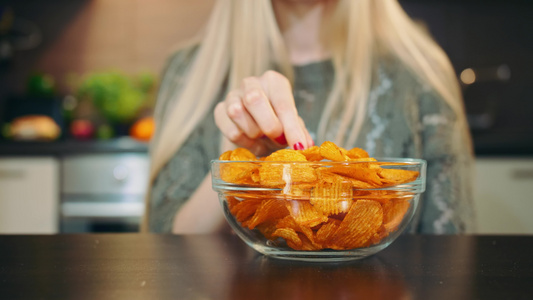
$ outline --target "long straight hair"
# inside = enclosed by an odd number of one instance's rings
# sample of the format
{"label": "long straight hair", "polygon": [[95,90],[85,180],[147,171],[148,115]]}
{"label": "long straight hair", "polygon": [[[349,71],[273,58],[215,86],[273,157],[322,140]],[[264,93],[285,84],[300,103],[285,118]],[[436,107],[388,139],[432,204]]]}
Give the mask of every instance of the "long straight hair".
{"label": "long straight hair", "polygon": [[[347,147],[354,144],[364,120],[372,76],[372,65],[379,48],[398,58],[421,80],[433,88],[457,114],[457,139],[468,134],[461,93],[453,68],[443,50],[422,30],[407,15],[396,0],[338,0],[334,7],[327,11],[325,43],[331,53],[335,74],[335,80],[320,121],[317,136],[322,141],[334,120],[341,120],[334,141],[338,144]],[[160,170],[176,152],[188,136],[214,105],[221,90],[226,84],[229,89],[237,87],[244,77],[257,76],[276,66],[289,80],[293,81],[293,71],[286,48],[273,11],[271,0],[219,0],[215,5],[205,31],[200,38],[193,41],[200,46],[181,90],[174,95],[176,104],[167,112],[164,124],[156,123],[157,132],[151,148],[150,186]],[[145,216],[142,226],[142,231],[147,231],[150,193],[148,191]]]}

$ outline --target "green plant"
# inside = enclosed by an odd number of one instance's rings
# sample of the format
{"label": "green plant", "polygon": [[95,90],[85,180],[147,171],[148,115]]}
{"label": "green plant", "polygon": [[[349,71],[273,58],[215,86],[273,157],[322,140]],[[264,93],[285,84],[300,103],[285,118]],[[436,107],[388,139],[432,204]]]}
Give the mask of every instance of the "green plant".
{"label": "green plant", "polygon": [[152,106],[153,91],[155,87],[155,78],[152,74],[145,73],[135,76],[127,75],[119,71],[109,71],[89,74],[83,77],[77,88],[77,97],[83,101],[87,100],[91,101],[94,106],[103,116],[107,120],[114,123],[130,123],[135,119],[142,108],[146,108]]}

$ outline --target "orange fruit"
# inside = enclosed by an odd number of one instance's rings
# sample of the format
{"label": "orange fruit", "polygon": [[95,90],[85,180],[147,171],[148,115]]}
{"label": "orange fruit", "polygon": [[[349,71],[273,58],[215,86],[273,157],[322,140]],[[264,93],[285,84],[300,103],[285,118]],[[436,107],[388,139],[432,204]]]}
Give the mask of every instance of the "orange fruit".
{"label": "orange fruit", "polygon": [[131,126],[130,131],[130,136],[135,139],[142,141],[149,141],[151,138],[155,130],[155,123],[153,117],[145,117],[138,120]]}

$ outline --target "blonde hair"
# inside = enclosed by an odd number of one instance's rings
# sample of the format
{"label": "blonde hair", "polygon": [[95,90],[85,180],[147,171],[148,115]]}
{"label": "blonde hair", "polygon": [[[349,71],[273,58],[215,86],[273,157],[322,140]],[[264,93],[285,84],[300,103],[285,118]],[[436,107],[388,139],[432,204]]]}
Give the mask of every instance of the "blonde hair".
{"label": "blonde hair", "polygon": [[[461,92],[451,64],[442,49],[410,19],[396,0],[338,0],[337,5],[329,12],[327,34],[324,41],[331,52],[336,78],[319,123],[318,140],[322,140],[334,119],[339,119],[336,113],[341,111],[340,124],[334,141],[341,145],[353,145],[364,120],[372,73],[372,63],[379,47],[388,53],[397,57],[423,81],[429,84],[448,104],[457,113],[460,132],[467,131]],[[292,82],[293,70],[273,10],[271,0],[219,0],[215,5],[205,31],[198,50],[181,91],[175,95],[177,102],[167,114],[165,124],[156,124],[158,131],[151,149],[150,186],[160,170],[179,148],[188,136],[213,106],[226,80],[230,89],[238,86],[243,78],[250,76],[258,76],[275,66]],[[143,231],[147,231],[147,219],[150,193],[148,193],[145,217],[142,227]]]}

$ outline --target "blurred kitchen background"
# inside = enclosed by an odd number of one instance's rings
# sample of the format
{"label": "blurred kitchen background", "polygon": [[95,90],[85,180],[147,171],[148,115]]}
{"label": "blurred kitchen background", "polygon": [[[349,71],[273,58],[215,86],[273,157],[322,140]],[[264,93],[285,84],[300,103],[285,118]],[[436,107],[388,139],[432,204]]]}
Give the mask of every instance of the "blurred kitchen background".
{"label": "blurred kitchen background", "polygon": [[[0,233],[119,232],[136,231],[142,214],[148,167],[147,144],[153,129],[152,111],[160,73],[167,57],[178,42],[190,37],[200,29],[208,16],[214,0],[51,0],[0,1]],[[449,55],[463,88],[468,117],[474,139],[477,158],[476,201],[480,233],[533,234],[533,153],[533,36],[533,1],[501,0],[399,0],[407,12],[429,30]]]}

